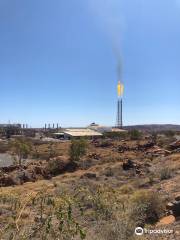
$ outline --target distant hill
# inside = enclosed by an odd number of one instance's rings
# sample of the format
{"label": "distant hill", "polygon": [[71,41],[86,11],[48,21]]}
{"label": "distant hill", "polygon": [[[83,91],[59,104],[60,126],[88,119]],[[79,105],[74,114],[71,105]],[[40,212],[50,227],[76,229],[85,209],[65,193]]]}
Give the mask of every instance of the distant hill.
{"label": "distant hill", "polygon": [[175,131],[180,131],[180,125],[166,124],[149,124],[145,125],[136,125],[130,126],[126,126],[123,128],[129,130],[133,129],[137,129],[143,131],[148,131],[146,132],[153,131],[157,132],[162,131],[170,131],[168,130]]}

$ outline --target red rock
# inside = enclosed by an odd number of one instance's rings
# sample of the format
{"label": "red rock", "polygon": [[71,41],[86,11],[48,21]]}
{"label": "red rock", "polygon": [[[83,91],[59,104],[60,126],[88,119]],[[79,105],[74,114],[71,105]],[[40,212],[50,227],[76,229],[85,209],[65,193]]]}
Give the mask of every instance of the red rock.
{"label": "red rock", "polygon": [[168,215],[170,216],[163,217],[157,224],[157,226],[164,225],[168,225],[174,223],[176,220],[174,216],[172,215]]}

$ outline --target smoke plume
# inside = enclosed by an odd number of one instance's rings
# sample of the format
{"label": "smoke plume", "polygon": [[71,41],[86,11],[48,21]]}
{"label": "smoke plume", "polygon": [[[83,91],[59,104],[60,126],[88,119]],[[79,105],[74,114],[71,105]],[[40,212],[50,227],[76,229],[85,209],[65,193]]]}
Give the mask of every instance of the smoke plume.
{"label": "smoke plume", "polygon": [[124,20],[123,15],[121,12],[121,4],[119,0],[88,0],[90,8],[99,25],[103,30],[109,39],[111,43],[112,47],[112,50],[117,62],[117,66],[118,80],[122,80],[122,50],[121,52],[122,46],[122,33],[124,26]]}

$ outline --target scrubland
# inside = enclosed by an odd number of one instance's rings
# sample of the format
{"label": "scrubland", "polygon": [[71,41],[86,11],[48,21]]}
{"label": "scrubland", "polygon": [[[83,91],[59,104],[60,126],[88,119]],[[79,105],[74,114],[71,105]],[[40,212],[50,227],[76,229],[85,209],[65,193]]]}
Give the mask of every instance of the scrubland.
{"label": "scrubland", "polygon": [[[19,163],[12,167],[1,168],[0,177],[0,239],[61,239],[114,240],[155,239],[180,239],[180,223],[178,209],[174,210],[168,208],[168,203],[179,199],[180,195],[180,154],[176,148],[172,148],[171,143],[176,140],[171,136],[157,138],[152,135],[147,137],[141,136],[132,138],[115,138],[111,136],[93,141],[87,140],[71,142],[46,143],[23,139],[24,143],[30,147],[26,154],[30,161]],[[151,229],[172,229],[175,233],[169,234],[135,236],[134,232],[136,227]],[[12,153],[14,145],[10,144],[3,149],[3,144],[0,152],[7,151]]]}

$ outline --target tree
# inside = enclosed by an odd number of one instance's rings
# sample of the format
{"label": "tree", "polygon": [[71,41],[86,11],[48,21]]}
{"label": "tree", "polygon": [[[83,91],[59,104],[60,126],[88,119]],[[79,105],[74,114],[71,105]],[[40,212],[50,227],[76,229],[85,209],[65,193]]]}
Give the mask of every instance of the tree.
{"label": "tree", "polygon": [[85,155],[86,154],[87,146],[87,141],[86,143],[85,139],[81,139],[79,140],[72,140],[69,152],[70,157],[71,161],[79,161],[81,157]]}
{"label": "tree", "polygon": [[30,144],[26,142],[23,140],[16,140],[14,141],[13,141],[12,145],[11,150],[14,156],[17,157],[18,164],[21,165],[22,165],[22,159],[27,159],[28,156],[31,150],[31,148]]}

